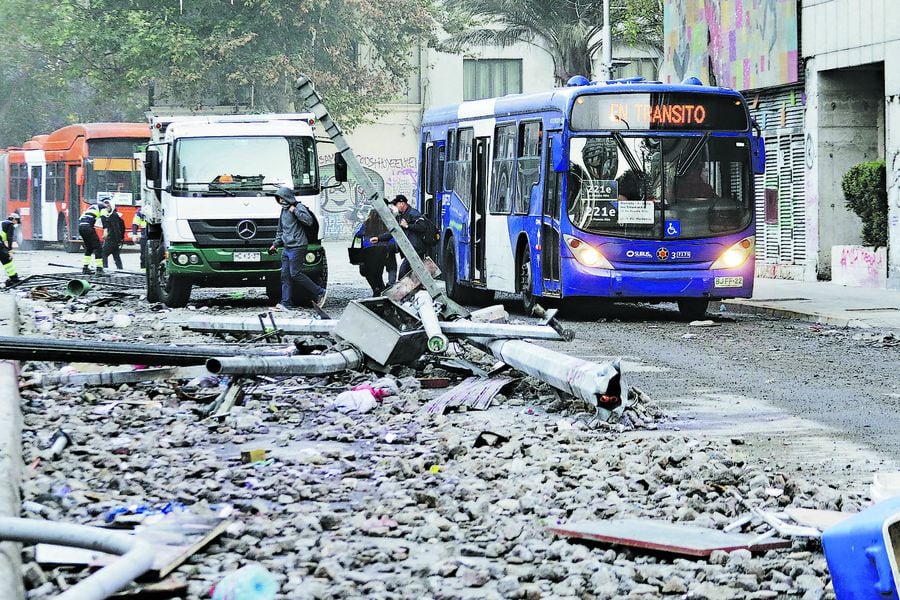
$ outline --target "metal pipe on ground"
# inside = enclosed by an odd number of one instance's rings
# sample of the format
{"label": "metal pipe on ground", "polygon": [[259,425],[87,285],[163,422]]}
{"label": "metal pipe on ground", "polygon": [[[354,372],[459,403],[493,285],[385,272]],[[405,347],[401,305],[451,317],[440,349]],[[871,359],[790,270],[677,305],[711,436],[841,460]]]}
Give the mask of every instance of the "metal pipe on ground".
{"label": "metal pipe on ground", "polygon": [[[464,319],[452,321],[439,321],[438,324],[442,332],[449,337],[481,337],[495,339],[527,339],[564,340],[559,332],[547,325],[530,325],[475,322]],[[180,324],[189,330],[202,332],[261,333],[258,321],[250,319],[226,317],[194,318]],[[279,319],[277,323],[278,329],[285,335],[332,335],[339,320],[289,319]]]}
{"label": "metal pipe on ground", "polygon": [[623,400],[627,400],[627,386],[618,361],[600,364],[591,362],[564,354],[520,340],[491,340],[482,338],[471,340],[482,347],[487,349],[499,360],[595,407],[600,417],[606,419],[613,415],[621,414],[624,410]]}
{"label": "metal pipe on ground", "polygon": [[32,544],[47,543],[88,549],[120,555],[118,560],[90,576],[57,596],[57,600],[102,600],[124,588],[152,567],[156,551],[154,546],[134,536],[121,532],[81,525],[10,517],[0,517],[0,539]]}
{"label": "metal pipe on ground", "polygon": [[[248,349],[232,346],[175,346],[113,342],[106,342],[99,344],[95,341],[71,340],[10,336],[0,336],[0,360],[84,362],[111,364],[141,364],[181,366],[202,365],[210,356],[241,356],[247,354]],[[283,345],[276,349],[254,348],[253,353],[259,355],[282,356],[286,353]]]}
{"label": "metal pipe on ground", "polygon": [[359,368],[363,363],[364,359],[362,354],[355,348],[334,352],[324,353],[319,355],[274,357],[270,356],[215,357],[207,360],[206,367],[210,373],[225,375],[322,375],[342,372],[346,370]]}
{"label": "metal pipe on ground", "polygon": [[147,381],[153,381],[169,379],[189,379],[209,375],[204,365],[197,365],[189,367],[174,367],[152,368],[136,370],[110,370],[94,373],[74,373],[67,375],[41,375],[40,385],[62,384],[67,385],[116,385],[124,383],[133,383]]}
{"label": "metal pipe on ground", "polygon": [[434,306],[433,300],[427,291],[421,290],[415,294],[415,304],[418,310],[419,317],[422,322],[427,338],[427,347],[430,352],[436,354],[444,353],[447,349],[449,342],[447,337],[442,331]]}

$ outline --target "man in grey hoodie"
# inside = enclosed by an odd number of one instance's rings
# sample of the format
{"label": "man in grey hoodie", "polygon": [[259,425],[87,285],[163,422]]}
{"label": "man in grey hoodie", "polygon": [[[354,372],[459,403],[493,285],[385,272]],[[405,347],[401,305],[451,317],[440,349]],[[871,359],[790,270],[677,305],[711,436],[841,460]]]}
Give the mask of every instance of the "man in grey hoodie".
{"label": "man in grey hoodie", "polygon": [[[320,287],[302,271],[308,243],[307,228],[313,225],[314,217],[305,205],[297,201],[292,190],[283,185],[275,193],[275,198],[282,207],[275,239],[269,250],[269,254],[274,254],[279,247],[283,247],[281,270],[281,302],[275,306],[276,310],[288,310],[297,308],[300,301],[310,301],[316,306],[320,308],[325,304],[326,290]],[[294,288],[301,291],[306,298],[293,298]]]}

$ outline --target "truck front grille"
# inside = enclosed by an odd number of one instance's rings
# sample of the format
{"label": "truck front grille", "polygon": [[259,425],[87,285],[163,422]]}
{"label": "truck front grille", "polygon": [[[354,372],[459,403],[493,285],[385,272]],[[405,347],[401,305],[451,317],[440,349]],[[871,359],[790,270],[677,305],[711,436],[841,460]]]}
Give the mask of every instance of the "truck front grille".
{"label": "truck front grille", "polygon": [[274,240],[278,223],[278,219],[222,219],[190,220],[189,225],[196,239],[197,247],[219,247],[224,246],[233,247],[264,248],[269,246]]}

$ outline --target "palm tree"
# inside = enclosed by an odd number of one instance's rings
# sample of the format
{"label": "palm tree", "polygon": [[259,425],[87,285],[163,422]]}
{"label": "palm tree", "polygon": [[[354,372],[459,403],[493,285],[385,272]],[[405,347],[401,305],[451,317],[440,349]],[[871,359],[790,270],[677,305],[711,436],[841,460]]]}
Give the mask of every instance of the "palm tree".
{"label": "palm tree", "polygon": [[[442,46],[450,52],[459,52],[469,46],[482,45],[494,45],[504,47],[520,42],[531,44],[549,53],[554,62],[554,74],[557,84],[561,85],[574,75],[584,75],[590,79],[592,74],[592,57],[602,48],[603,0],[446,0],[445,6],[454,18],[448,24],[449,39]],[[662,51],[662,0],[617,0],[611,8],[612,39]]]}

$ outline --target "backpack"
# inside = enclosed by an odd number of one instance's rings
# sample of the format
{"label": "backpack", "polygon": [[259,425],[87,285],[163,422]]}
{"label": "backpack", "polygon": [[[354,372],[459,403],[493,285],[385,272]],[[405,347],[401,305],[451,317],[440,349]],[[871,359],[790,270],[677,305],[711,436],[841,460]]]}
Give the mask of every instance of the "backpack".
{"label": "backpack", "polygon": [[440,241],[440,233],[433,221],[424,215],[420,218],[425,224],[426,226],[422,236],[424,243],[426,249],[430,249]]}

